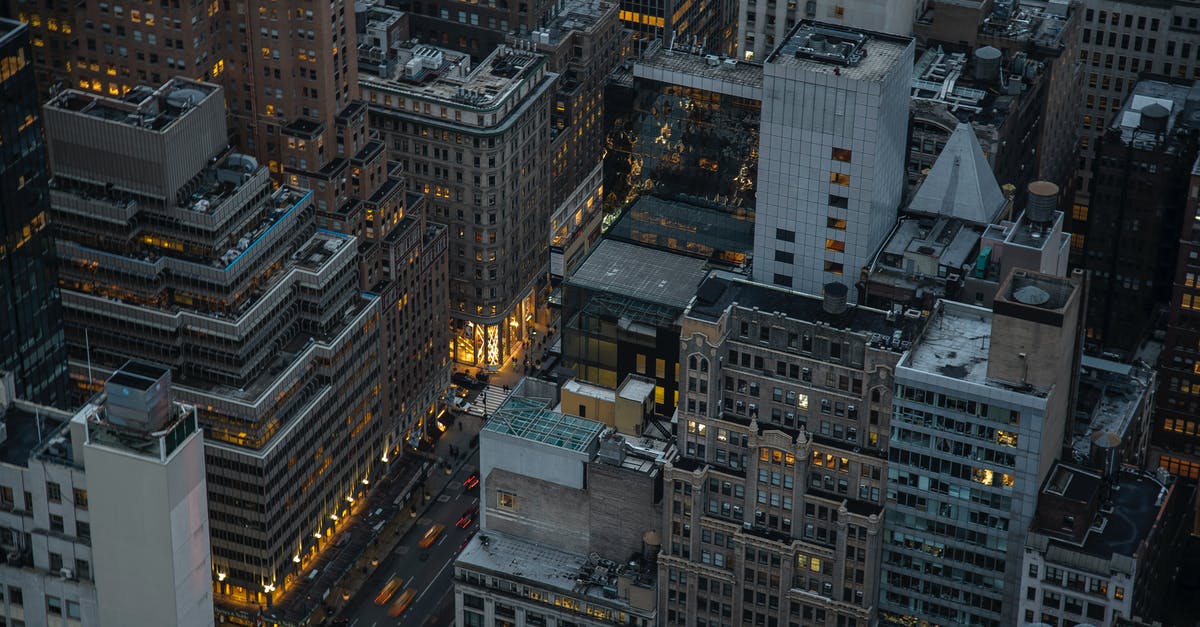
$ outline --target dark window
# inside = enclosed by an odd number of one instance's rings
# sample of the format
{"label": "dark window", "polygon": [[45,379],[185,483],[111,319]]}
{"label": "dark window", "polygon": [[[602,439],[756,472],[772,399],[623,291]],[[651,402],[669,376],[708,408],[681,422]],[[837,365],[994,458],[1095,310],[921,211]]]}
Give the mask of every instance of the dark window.
{"label": "dark window", "polygon": [[781,241],[790,242],[795,242],[795,232],[790,230],[776,228],[776,239]]}
{"label": "dark window", "polygon": [[782,250],[775,250],[775,261],[783,263],[792,264],[794,263],[794,254],[790,252],[780,251]]}
{"label": "dark window", "polygon": [[786,287],[792,287],[792,277],[788,275],[780,274],[776,273],[773,277],[773,284]]}

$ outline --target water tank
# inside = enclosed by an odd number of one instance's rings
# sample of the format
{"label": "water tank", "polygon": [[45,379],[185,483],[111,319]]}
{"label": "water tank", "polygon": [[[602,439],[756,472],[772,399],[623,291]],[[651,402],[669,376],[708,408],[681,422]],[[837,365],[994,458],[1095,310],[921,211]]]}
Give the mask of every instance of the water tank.
{"label": "water tank", "polygon": [[1105,477],[1115,476],[1120,467],[1120,449],[1122,441],[1119,436],[1111,432],[1097,430],[1091,437],[1091,457],[1090,462],[1092,466],[1100,470]]}
{"label": "water tank", "polygon": [[1167,125],[1169,116],[1169,111],[1163,106],[1157,103],[1153,103],[1141,108],[1140,115],[1139,129],[1142,130],[1155,133],[1165,133],[1167,129]]}
{"label": "water tank", "polygon": [[977,80],[986,81],[994,81],[998,80],[1000,74],[1002,54],[1000,50],[990,46],[986,46],[976,50],[974,54],[975,58],[975,68],[974,75]]}
{"label": "water tank", "polygon": [[1046,181],[1034,181],[1028,184],[1028,194],[1025,215],[1032,223],[1047,224],[1054,222],[1054,216],[1057,206],[1057,196],[1059,188],[1056,184]]}
{"label": "water tank", "polygon": [[844,313],[847,308],[847,300],[848,288],[844,283],[836,282],[831,282],[824,285],[823,292],[822,309],[827,313],[833,315],[838,315]]}

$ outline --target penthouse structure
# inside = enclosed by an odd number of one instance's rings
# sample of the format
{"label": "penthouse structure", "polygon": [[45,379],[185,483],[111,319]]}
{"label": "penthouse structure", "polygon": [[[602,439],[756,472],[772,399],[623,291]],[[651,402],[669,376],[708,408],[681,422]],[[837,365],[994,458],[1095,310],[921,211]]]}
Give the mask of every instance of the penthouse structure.
{"label": "penthouse structure", "polygon": [[919,314],[907,316],[846,304],[846,286],[831,283],[821,298],[751,282],[716,270],[702,283],[683,318],[680,344],[679,460],[665,470],[671,498],[664,515],[660,578],[667,573],[660,595],[667,625],[732,624],[872,625],[878,619],[876,600],[885,500],[887,457],[894,368],[923,323]]}
{"label": "penthouse structure", "polygon": [[105,391],[73,414],[14,398],[12,374],[0,373],[0,544],[5,554],[0,566],[0,587],[5,594],[0,613],[10,624],[69,625],[156,623],[200,627],[214,624],[203,440],[194,407],[173,401],[169,370],[142,362],[128,362],[105,382]]}
{"label": "penthouse structure", "polygon": [[451,357],[461,364],[492,368],[506,361],[527,338],[530,323],[541,309],[536,304],[544,300],[549,249],[548,232],[552,207],[549,191],[549,101],[557,75],[547,70],[543,55],[501,45],[475,69],[466,55],[410,41],[399,46],[396,64],[378,74],[363,73],[359,86],[370,110],[371,128],[379,130],[386,149],[415,189],[428,197],[428,215],[449,225],[449,295],[452,324]]}
{"label": "penthouse structure", "polygon": [[881,619],[888,624],[906,624],[915,621],[993,626],[1016,625],[1026,533],[1034,519],[1038,492],[1070,435],[1071,397],[1078,368],[1079,320],[1082,308],[1081,277],[1062,278],[1017,270],[1002,283],[991,310],[941,300],[921,335],[897,366],[887,476],[888,511],[882,536],[883,551],[879,585]]}
{"label": "penthouse structure", "polygon": [[119,99],[68,90],[46,104],[47,142],[55,177],[50,194],[62,262],[60,280],[76,385],[95,391],[97,380],[133,356],[152,359],[171,368],[178,400],[194,406],[203,429],[212,543],[212,585],[219,602],[255,606],[284,601],[289,587],[309,559],[330,542],[349,512],[350,503],[378,473],[386,445],[379,407],[379,297],[358,291],[357,238],[317,227],[313,194],[288,187],[272,188],[268,170],[251,157],[226,149],[220,88],[203,83],[174,78],[159,88],[135,88]]}

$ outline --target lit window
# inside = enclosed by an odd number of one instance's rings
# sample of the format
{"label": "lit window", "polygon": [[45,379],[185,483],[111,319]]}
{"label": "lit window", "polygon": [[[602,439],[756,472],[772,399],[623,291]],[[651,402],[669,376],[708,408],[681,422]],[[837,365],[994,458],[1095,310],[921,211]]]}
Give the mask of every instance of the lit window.
{"label": "lit window", "polygon": [[850,178],[848,174],[835,172],[830,172],[830,176],[829,179],[830,183],[845,186],[849,186]]}
{"label": "lit window", "polygon": [[498,507],[511,511],[517,511],[518,503],[517,495],[503,491],[498,491]]}
{"label": "lit window", "polygon": [[807,410],[809,406],[809,400],[807,394],[797,394],[797,400],[796,407],[802,410]]}
{"label": "lit window", "polygon": [[824,263],[824,271],[827,272],[839,275],[843,274],[843,264],[827,260]]}
{"label": "lit window", "polygon": [[845,242],[839,240],[831,239],[825,239],[825,250],[832,252],[845,252]]}
{"label": "lit window", "polygon": [[847,149],[833,147],[831,156],[833,160],[849,163],[851,162],[851,158],[852,152]]}

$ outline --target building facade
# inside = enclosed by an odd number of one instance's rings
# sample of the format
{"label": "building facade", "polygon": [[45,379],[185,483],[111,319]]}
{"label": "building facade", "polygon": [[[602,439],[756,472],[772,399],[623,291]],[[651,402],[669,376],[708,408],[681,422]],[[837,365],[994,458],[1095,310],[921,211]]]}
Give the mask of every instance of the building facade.
{"label": "building facade", "polygon": [[1088,337],[1097,347],[1129,356],[1152,329],[1154,308],[1170,297],[1171,287],[1168,278],[1174,275],[1176,248],[1191,168],[1198,148],[1195,130],[1200,127],[1199,107],[1196,101],[1200,94],[1200,82],[1146,77],[1131,87],[1128,99],[1094,149],[1094,169],[1097,175],[1093,180],[1086,229],[1078,233],[1073,258],[1074,265],[1091,271],[1087,325]]}
{"label": "building facade", "polygon": [[5,595],[0,610],[8,624],[62,626],[153,623],[200,627],[214,624],[203,437],[197,423],[196,408],[171,401],[169,370],[131,361],[106,381],[106,391],[74,414],[12,398],[12,377],[0,377],[0,417],[4,422],[3,460],[0,464],[0,538],[6,557],[0,567],[0,585]]}
{"label": "building facade", "polygon": [[551,215],[549,134],[551,86],[559,77],[547,70],[544,55],[502,45],[474,69],[466,55],[412,42],[402,45],[394,73],[375,75],[364,72],[361,83],[364,98],[370,105],[371,127],[379,130],[386,150],[405,174],[412,188],[428,196],[428,216],[449,225],[449,291],[452,358],[464,365],[493,368],[505,362],[526,341],[530,325],[545,297]]}
{"label": "building facade", "polygon": [[69,405],[66,383],[66,348],[61,325],[61,305],[54,275],[56,267],[53,238],[48,228],[49,204],[48,176],[35,74],[36,65],[29,40],[29,28],[18,22],[0,19],[0,125],[0,137],[5,138],[0,148],[0,293],[6,294],[0,307],[0,370],[13,371],[20,396],[31,401],[63,407]]}
{"label": "building facade", "polygon": [[913,67],[913,40],[871,32],[840,29],[805,21],[798,24],[765,61],[753,273],[757,281],[817,294],[825,283],[843,281],[843,274],[856,275],[891,232],[904,191],[910,79]]}
{"label": "building facade", "polygon": [[1026,531],[1033,519],[1037,493],[1070,432],[1067,418],[1078,361],[1076,357],[1082,295],[1078,277],[1067,279],[1017,270],[1002,284],[992,310],[942,301],[897,369],[887,474],[888,510],[882,535],[883,551],[879,587],[881,620],[886,624],[910,624],[915,621],[997,627],[1016,624]]}
{"label": "building facade", "polygon": [[170,366],[180,401],[195,405],[203,428],[212,541],[212,588],[224,612],[252,617],[260,604],[282,602],[303,567],[344,528],[351,502],[381,470],[387,444],[380,409],[380,297],[359,291],[358,240],[354,236],[319,228],[312,193],[285,186],[273,190],[268,169],[249,156],[227,149],[220,88],[210,84],[174,79],[157,89],[137,87],[118,100],[68,89],[45,106],[48,149],[55,176],[51,194],[68,339],[77,387],[97,391],[97,381],[133,355]]}
{"label": "building facade", "polygon": [[660,599],[666,625],[873,625],[877,621],[876,598],[885,501],[888,431],[894,370],[904,345],[912,340],[922,320],[845,304],[845,286],[831,285],[823,299],[755,283],[715,270],[700,287],[683,320],[680,344],[679,458],[664,474],[670,502],[664,507],[663,552],[659,559]]}

